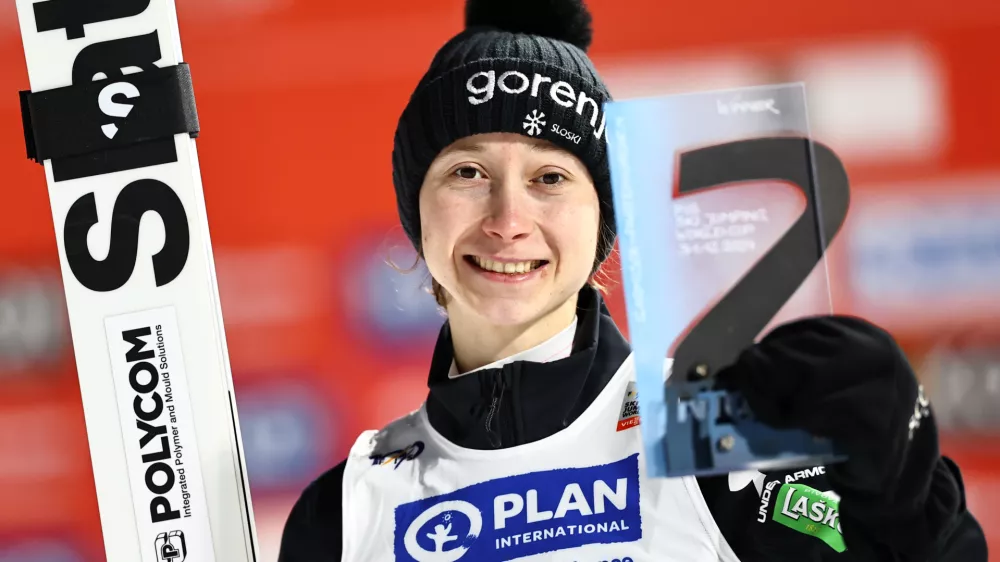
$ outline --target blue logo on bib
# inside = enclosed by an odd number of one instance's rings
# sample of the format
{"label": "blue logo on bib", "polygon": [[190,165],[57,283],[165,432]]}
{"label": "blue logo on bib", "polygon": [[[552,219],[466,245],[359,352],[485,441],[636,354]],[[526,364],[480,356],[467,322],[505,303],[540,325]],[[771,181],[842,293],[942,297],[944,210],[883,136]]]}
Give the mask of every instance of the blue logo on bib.
{"label": "blue logo on bib", "polygon": [[395,510],[395,557],[397,561],[430,562],[455,562],[459,560],[500,561],[599,543],[634,542],[642,537],[639,501],[638,453],[614,463],[586,468],[560,469],[506,477],[477,484],[443,495],[400,505]]}

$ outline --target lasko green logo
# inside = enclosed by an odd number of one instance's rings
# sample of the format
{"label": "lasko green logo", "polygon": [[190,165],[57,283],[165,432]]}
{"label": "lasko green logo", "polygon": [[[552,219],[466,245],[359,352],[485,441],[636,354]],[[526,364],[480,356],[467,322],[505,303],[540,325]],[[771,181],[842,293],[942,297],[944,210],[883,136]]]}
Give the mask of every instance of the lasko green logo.
{"label": "lasko green logo", "polygon": [[797,531],[814,536],[825,542],[837,552],[844,552],[846,548],[838,518],[839,497],[831,492],[821,492],[803,484],[784,484],[779,491],[776,508],[772,518],[773,520]]}

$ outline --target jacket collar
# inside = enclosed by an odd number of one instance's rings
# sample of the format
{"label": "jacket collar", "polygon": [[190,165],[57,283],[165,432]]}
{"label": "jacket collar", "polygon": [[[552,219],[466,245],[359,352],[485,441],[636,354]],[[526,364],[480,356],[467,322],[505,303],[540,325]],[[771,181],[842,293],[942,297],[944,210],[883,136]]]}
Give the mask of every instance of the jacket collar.
{"label": "jacket collar", "polygon": [[460,374],[453,359],[448,376],[454,378],[467,375],[479,370],[488,369],[498,369],[506,364],[518,361],[535,362],[542,363],[564,358],[571,354],[579,318],[574,317],[572,323],[559,333],[540,344],[534,347],[476,369]]}
{"label": "jacket collar", "polygon": [[428,383],[427,415],[432,426],[446,438],[462,448],[485,449],[515,446],[539,440],[553,434],[572,423],[596,398],[630,353],[628,344],[614,323],[604,302],[597,290],[587,286],[580,291],[577,308],[578,321],[571,354],[566,358],[544,363],[519,360],[494,368],[482,369],[457,378],[448,378],[454,356],[449,324],[445,323],[440,332],[432,359]]}

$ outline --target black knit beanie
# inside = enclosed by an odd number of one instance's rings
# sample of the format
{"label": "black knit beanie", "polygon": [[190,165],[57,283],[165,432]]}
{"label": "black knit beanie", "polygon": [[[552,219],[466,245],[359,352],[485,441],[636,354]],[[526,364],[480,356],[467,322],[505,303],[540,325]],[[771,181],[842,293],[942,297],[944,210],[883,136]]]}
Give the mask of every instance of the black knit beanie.
{"label": "black knit beanie", "polygon": [[419,192],[428,168],[439,152],[460,138],[483,133],[509,132],[547,140],[577,156],[588,167],[600,200],[601,220],[596,266],[607,258],[614,244],[615,221],[606,146],[604,103],[612,99],[586,53],[592,38],[591,17],[582,0],[467,0],[465,18],[466,29],[451,39],[440,49],[412,95],[397,125],[393,154],[393,178],[401,224],[416,249],[420,250]]}

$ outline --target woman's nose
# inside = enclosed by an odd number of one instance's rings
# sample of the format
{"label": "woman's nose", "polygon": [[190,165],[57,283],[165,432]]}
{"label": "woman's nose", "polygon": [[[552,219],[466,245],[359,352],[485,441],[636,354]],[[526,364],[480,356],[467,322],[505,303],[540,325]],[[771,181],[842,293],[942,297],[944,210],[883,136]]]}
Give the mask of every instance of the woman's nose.
{"label": "woman's nose", "polygon": [[526,237],[534,227],[534,222],[530,217],[530,202],[526,192],[526,187],[517,179],[508,179],[491,189],[489,214],[483,222],[483,230],[490,236],[506,241],[513,241]]}

